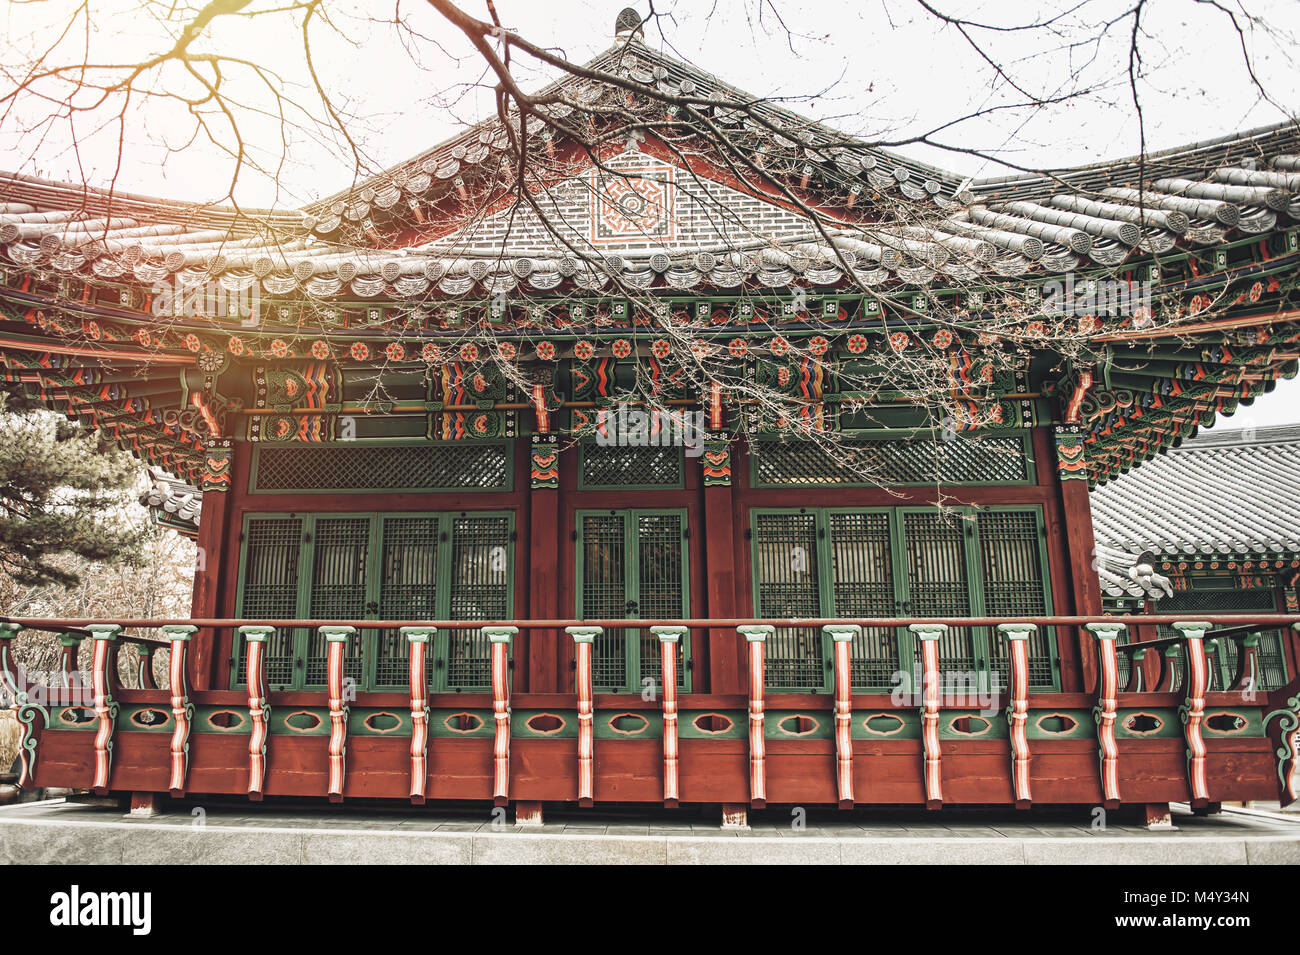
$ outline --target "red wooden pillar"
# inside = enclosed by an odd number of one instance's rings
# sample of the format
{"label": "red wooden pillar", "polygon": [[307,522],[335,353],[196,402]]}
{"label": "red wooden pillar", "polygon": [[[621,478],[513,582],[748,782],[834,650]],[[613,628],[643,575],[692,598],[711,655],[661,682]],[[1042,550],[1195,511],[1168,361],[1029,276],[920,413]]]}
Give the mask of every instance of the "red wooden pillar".
{"label": "red wooden pillar", "polygon": [[[533,435],[531,450],[529,516],[529,591],[527,608],[530,619],[557,619],[566,615],[560,608],[561,579],[560,570],[559,447],[554,435]],[[528,664],[528,691],[533,692],[557,692],[559,688],[559,645],[557,631],[533,629],[527,633],[525,642]]]}
{"label": "red wooden pillar", "polygon": [[[191,616],[200,619],[223,616],[220,603],[223,569],[230,568],[230,573],[237,573],[238,547],[232,555],[226,552],[230,492],[235,444],[229,439],[209,440],[205,453],[205,462],[202,480],[203,501],[200,516]],[[221,669],[217,664],[220,636],[213,628],[202,628],[194,635],[189,656],[189,683],[194,690],[207,690],[218,686],[216,674]],[[247,456],[248,444],[240,443],[240,452]]]}
{"label": "red wooden pillar", "polygon": [[[749,610],[739,608],[736,593],[735,551],[736,541],[732,479],[731,446],[725,441],[711,441],[706,444],[703,461],[704,533],[707,615],[712,618],[731,618],[749,615]],[[709,691],[713,693],[739,693],[745,691],[740,637],[735,629],[721,628],[708,630]]]}
{"label": "red wooden pillar", "polygon": [[[1096,569],[1095,542],[1091,516],[1087,469],[1082,436],[1075,429],[1059,428],[1056,434],[1057,463],[1065,533],[1070,565],[1074,612],[1079,615],[1102,615],[1101,591]],[[1091,637],[1080,628],[1076,633],[1077,656],[1080,662],[1083,691],[1094,692],[1097,686],[1097,665]],[[1063,673],[1063,689],[1071,689],[1067,674]]]}

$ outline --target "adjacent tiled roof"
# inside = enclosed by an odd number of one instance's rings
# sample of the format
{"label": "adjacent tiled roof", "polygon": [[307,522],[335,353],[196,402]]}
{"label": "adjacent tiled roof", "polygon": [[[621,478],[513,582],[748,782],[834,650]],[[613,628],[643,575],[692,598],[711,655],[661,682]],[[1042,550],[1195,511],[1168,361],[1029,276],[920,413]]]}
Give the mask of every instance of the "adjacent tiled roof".
{"label": "adjacent tiled roof", "polygon": [[1123,563],[1144,554],[1159,560],[1225,556],[1271,557],[1300,555],[1300,425],[1288,425],[1248,430],[1207,433],[1186,441],[1132,471],[1092,491],[1092,512],[1103,590],[1112,595],[1143,593],[1126,575]]}

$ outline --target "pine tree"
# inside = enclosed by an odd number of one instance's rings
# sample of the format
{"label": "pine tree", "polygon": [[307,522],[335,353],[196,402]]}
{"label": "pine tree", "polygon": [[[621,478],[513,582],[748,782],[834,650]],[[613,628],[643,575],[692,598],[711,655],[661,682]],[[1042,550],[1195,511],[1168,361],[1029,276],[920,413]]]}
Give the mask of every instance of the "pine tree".
{"label": "pine tree", "polygon": [[0,392],[0,571],[24,585],[56,584],[67,587],[78,583],[78,576],[54,559],[61,555],[74,555],[86,560],[112,563],[138,560],[144,530],[123,520],[120,510],[132,498],[131,490],[138,473],[137,463],[100,433],[91,432],[58,415],[30,407],[17,395]]}

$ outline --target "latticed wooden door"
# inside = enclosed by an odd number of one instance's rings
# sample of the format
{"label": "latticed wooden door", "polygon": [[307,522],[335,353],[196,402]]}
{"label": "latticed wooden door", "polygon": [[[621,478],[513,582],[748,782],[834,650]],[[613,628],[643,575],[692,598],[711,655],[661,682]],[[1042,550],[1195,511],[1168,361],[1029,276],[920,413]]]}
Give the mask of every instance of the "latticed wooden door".
{"label": "latticed wooden door", "polygon": [[[513,516],[508,513],[461,513],[449,514],[372,514],[251,516],[247,518],[238,604],[242,618],[308,617],[316,619],[404,619],[413,621],[443,619],[507,619],[512,612],[513,572]],[[344,674],[363,688],[407,686],[409,646],[398,631],[362,629],[348,641]],[[478,689],[490,685],[488,644],[480,631],[443,631],[436,636],[430,657],[429,682],[434,689]],[[276,633],[268,649],[268,683],[281,687],[323,686],[326,676],[325,644],[319,633],[302,630]],[[234,683],[243,680],[244,649],[241,645]]]}
{"label": "latticed wooden door", "polygon": [[[581,619],[679,619],[689,614],[689,579],[687,571],[687,530],[685,510],[635,510],[577,512],[577,575],[576,614]],[[661,678],[659,643],[646,628],[604,631],[597,641],[593,661],[593,685],[607,692],[630,692]],[[679,662],[678,686],[689,688],[688,667]],[[689,636],[679,648],[680,661],[690,660]]]}

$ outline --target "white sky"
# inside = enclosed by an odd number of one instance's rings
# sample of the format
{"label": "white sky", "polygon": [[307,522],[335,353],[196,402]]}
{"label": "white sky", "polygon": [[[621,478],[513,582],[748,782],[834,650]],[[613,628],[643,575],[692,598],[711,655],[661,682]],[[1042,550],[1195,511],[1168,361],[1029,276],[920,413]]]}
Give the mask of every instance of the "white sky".
{"label": "white sky", "polygon": [[[953,29],[940,24],[914,0],[656,0],[656,10],[670,16],[648,29],[647,42],[760,96],[789,98],[788,107],[870,140],[898,140],[1018,99]],[[1004,26],[1065,14],[1053,27],[1031,33],[975,33],[1018,84],[1044,97],[1094,91],[1060,106],[998,112],[958,123],[940,134],[945,143],[1032,168],[1075,165],[1134,154],[1141,144],[1127,77],[1130,0],[1029,0],[1020,4],[979,0],[930,0],[941,11]],[[1300,3],[1295,0],[1222,0],[1258,18],[1254,26],[1242,18],[1255,73],[1269,96],[1267,102],[1247,74],[1238,37],[1225,17],[1207,3],[1164,0],[1144,7],[1140,92],[1149,151],[1172,147],[1290,118],[1300,104]],[[435,144],[493,111],[491,94],[480,87],[483,65],[463,37],[418,0],[398,7],[424,38],[402,45],[391,25],[371,19],[393,17],[393,2],[343,0],[329,4],[338,33],[317,24],[312,33],[313,60],[325,85],[358,120],[350,126],[374,169],[396,163]],[[39,131],[24,130],[49,114],[49,106],[29,97],[0,119],[0,168],[94,184],[178,199],[220,201],[230,182],[229,136],[222,130],[217,144],[191,137],[192,125],[170,94],[194,89],[174,67],[145,85],[156,96],[137,96],[123,131],[104,111]],[[353,174],[347,150],[316,131],[294,130],[281,166],[279,121],[243,114],[243,136],[272,174],[241,173],[235,195],[245,206],[295,206],[346,187]],[[612,45],[614,17],[627,4],[646,13],[646,0],[495,0],[503,24],[581,63]],[[298,24],[278,18],[221,17],[199,48],[275,67],[289,96],[312,99]],[[96,0],[89,56],[91,62],[133,62],[169,46],[174,27],[158,24],[172,0]],[[14,88],[14,67],[57,42],[76,0],[41,3],[6,3],[0,24],[0,96]],[[1219,427],[1238,427],[1248,413],[1257,425],[1300,420],[1300,386],[1288,382]],[[994,175],[1006,170],[985,158],[912,144],[897,151],[968,176]],[[274,110],[274,101],[249,70],[228,66],[226,90],[252,107]],[[53,58],[82,63],[83,34],[74,28]],[[519,69],[523,86],[541,86],[547,75]],[[483,0],[462,0],[466,11],[486,17]],[[276,0],[254,0],[250,10],[279,6]],[[1116,20],[1103,36],[1098,25]]]}

